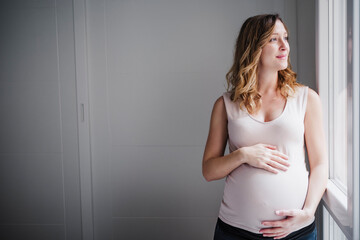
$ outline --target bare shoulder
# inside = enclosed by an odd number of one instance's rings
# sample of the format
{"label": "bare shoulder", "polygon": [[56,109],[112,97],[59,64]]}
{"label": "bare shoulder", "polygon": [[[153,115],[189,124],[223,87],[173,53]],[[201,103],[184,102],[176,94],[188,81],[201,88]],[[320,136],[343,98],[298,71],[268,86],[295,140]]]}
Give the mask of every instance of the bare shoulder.
{"label": "bare shoulder", "polygon": [[320,97],[318,93],[314,90],[310,88],[308,88],[308,102],[310,99],[311,103],[313,101],[320,101]]}
{"label": "bare shoulder", "polygon": [[220,96],[215,102],[214,104],[213,111],[213,117],[217,116],[218,117],[225,117],[226,119],[226,114],[225,101],[223,97],[224,96]]}
{"label": "bare shoulder", "polygon": [[307,105],[307,109],[311,108],[320,106],[321,108],[321,100],[319,94],[315,91],[313,89],[309,88],[308,93]]}
{"label": "bare shoulder", "polygon": [[309,88],[308,93],[306,111],[306,115],[311,114],[316,114],[316,115],[320,113],[321,114],[322,107],[321,106],[321,100],[319,94],[315,91],[313,89]]}
{"label": "bare shoulder", "polygon": [[225,108],[225,104],[223,96],[221,96],[215,101],[214,106],[214,108]]}

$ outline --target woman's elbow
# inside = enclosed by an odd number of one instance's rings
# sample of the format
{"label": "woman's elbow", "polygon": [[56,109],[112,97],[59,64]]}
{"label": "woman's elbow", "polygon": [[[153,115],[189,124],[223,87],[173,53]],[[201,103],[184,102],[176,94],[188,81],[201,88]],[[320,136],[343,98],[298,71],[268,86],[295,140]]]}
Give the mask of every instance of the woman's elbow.
{"label": "woman's elbow", "polygon": [[221,179],[222,177],[217,176],[216,173],[213,172],[208,170],[209,169],[204,169],[204,166],[202,172],[203,176],[207,182],[209,182]]}
{"label": "woman's elbow", "polygon": [[207,182],[209,182],[213,180],[209,174],[208,175],[207,171],[203,170],[205,169],[203,167],[202,174],[203,176]]}
{"label": "woman's elbow", "polygon": [[212,176],[205,175],[203,174],[204,177],[207,182],[210,182],[215,180],[217,179],[210,177]]}
{"label": "woman's elbow", "polygon": [[206,181],[209,182],[216,180],[212,175],[210,171],[206,168],[207,167],[203,165],[202,170],[202,174]]}

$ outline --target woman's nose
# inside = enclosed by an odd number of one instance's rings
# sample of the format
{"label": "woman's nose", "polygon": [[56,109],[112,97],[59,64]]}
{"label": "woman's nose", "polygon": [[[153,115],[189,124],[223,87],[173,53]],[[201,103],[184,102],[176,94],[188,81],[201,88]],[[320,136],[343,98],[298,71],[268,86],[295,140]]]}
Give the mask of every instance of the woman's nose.
{"label": "woman's nose", "polygon": [[288,49],[288,45],[285,40],[280,40],[280,49],[283,50],[287,50]]}

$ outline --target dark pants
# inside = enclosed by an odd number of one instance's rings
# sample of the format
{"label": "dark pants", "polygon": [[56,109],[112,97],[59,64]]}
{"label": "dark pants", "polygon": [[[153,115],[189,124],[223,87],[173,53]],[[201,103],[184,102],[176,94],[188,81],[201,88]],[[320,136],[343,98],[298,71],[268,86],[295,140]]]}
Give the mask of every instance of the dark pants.
{"label": "dark pants", "polygon": [[[232,226],[225,223],[219,219],[218,220],[215,230],[214,240],[263,240],[261,239],[267,240],[274,239],[271,237],[265,237],[261,234],[257,234],[238,228]],[[290,234],[281,240],[317,240],[317,233],[315,225],[315,221],[312,224],[304,228]]]}

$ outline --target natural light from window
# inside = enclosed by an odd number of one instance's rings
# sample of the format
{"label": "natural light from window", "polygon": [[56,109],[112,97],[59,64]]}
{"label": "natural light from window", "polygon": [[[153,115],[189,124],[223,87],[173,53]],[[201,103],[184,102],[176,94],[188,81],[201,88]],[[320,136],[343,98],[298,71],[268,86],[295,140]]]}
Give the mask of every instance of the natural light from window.
{"label": "natural light from window", "polygon": [[360,76],[359,71],[360,53],[359,48],[359,22],[360,4],[358,0],[317,0],[317,79],[319,86],[319,93],[322,100],[328,144],[328,149],[330,168],[328,186],[323,198],[323,240],[340,240],[344,239],[355,240],[360,239],[359,195],[359,141],[359,80]]}
{"label": "natural light from window", "polygon": [[331,139],[334,141],[331,143],[332,147],[330,150],[330,177],[339,188],[346,194],[347,192],[347,143],[348,139],[347,134],[347,115],[347,86],[346,63],[346,21],[346,1],[340,0],[333,0],[333,5],[332,12],[333,16],[332,20],[329,24],[331,37],[332,41],[329,45],[329,59],[334,60],[329,62],[333,66],[329,68],[330,85],[329,91],[330,114],[332,115],[330,118],[330,129],[333,129]]}

